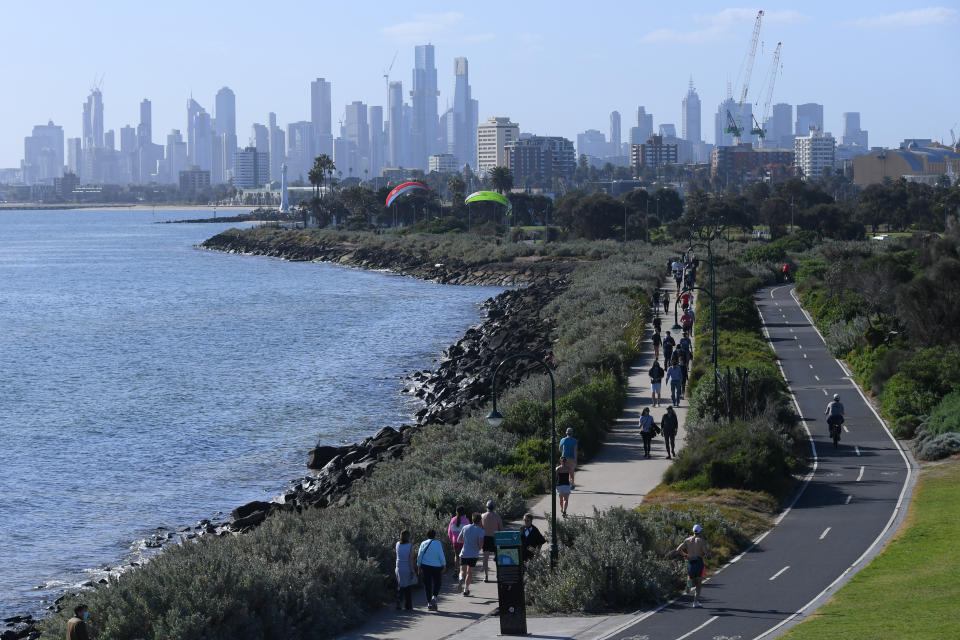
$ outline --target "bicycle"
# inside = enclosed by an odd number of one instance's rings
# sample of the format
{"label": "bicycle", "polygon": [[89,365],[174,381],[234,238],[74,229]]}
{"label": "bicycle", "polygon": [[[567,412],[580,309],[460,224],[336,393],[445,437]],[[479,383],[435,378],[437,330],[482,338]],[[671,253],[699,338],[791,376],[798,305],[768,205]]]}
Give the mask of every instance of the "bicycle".
{"label": "bicycle", "polygon": [[838,448],[841,435],[841,426],[843,421],[842,416],[832,416],[827,420],[829,427],[829,432],[835,448]]}

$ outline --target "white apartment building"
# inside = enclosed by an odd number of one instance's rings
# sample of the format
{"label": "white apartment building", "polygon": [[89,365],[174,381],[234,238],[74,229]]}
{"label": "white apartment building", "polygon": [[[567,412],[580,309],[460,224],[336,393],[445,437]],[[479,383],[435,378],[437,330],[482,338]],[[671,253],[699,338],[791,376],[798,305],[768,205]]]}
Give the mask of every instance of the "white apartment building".
{"label": "white apartment building", "polygon": [[457,158],[452,154],[446,153],[430,155],[428,161],[428,172],[449,173],[454,173],[459,171]]}
{"label": "white apartment building", "polygon": [[815,126],[809,126],[809,136],[795,138],[794,142],[795,158],[795,166],[802,177],[809,180],[815,180],[821,178],[824,168],[834,169],[836,141],[831,134],[821,132],[820,128]]}
{"label": "white apartment building", "polygon": [[487,173],[497,166],[509,167],[509,159],[506,153],[506,145],[519,139],[519,125],[510,121],[509,117],[493,117],[478,125],[477,132],[478,171],[482,174]]}

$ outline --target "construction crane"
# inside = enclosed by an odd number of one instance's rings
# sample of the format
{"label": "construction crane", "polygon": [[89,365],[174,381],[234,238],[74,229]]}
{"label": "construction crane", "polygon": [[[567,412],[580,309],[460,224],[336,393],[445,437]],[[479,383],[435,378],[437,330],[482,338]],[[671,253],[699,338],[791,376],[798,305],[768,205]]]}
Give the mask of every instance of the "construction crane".
{"label": "construction crane", "polygon": [[766,130],[764,127],[769,119],[773,93],[776,79],[779,69],[782,43],[778,42],[773,56],[773,60],[767,82],[767,87],[766,96],[761,115],[761,120],[758,122],[754,116],[754,126],[751,130],[751,134],[758,136],[762,144],[765,138]]}
{"label": "construction crane", "polygon": [[[755,58],[762,18],[764,14],[764,10],[759,10],[756,18],[747,56],[744,63],[743,79],[742,88],[738,105],[738,114],[742,112],[742,107],[747,98],[752,70]],[[728,127],[724,131],[733,135],[735,145],[739,145],[741,141],[741,136],[744,129],[743,125],[733,117],[731,113],[727,110]]]}
{"label": "construction crane", "polygon": [[386,88],[389,92],[389,77],[398,55],[399,51],[397,50],[394,55],[392,60],[389,66],[385,68],[383,73],[383,77],[385,81]]}

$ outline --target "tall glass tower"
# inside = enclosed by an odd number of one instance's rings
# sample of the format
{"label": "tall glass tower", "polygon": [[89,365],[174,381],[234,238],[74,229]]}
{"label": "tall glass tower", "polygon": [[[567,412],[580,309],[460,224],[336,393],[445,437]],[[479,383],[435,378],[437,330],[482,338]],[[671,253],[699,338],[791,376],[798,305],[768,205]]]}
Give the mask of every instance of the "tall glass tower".
{"label": "tall glass tower", "polygon": [[687,141],[695,144],[701,142],[702,138],[701,125],[701,102],[699,97],[695,90],[692,78],[691,77],[689,84],[688,92],[682,102],[682,138]]}
{"label": "tall glass tower", "polygon": [[428,156],[436,151],[438,136],[438,106],[437,73],[435,63],[435,52],[432,44],[415,46],[415,66],[413,72],[411,96],[413,112],[410,132],[411,144],[411,161],[414,167],[426,170],[428,166]]}

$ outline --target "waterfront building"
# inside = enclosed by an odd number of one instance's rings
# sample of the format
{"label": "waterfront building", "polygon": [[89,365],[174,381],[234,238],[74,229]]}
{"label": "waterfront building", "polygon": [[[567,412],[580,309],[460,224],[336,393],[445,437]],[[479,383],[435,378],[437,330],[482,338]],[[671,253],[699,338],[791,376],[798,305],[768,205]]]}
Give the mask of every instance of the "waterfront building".
{"label": "waterfront building", "polygon": [[488,172],[497,166],[509,166],[505,151],[506,145],[520,138],[519,125],[511,122],[509,117],[493,117],[478,125],[477,136],[477,147],[478,151],[477,166],[479,172],[484,173]]}
{"label": "waterfront building", "polygon": [[428,160],[428,172],[449,173],[454,173],[459,171],[458,161],[457,157],[452,154],[447,153],[431,155]]}
{"label": "waterfront building", "polygon": [[426,169],[428,156],[437,150],[438,138],[438,95],[434,45],[428,44],[415,46],[415,66],[413,70],[411,98],[413,112],[410,130],[411,158],[412,167]]}
{"label": "waterfront building", "polygon": [[548,180],[554,177],[572,178],[577,165],[577,159],[573,142],[565,138],[557,136],[530,136],[516,140],[505,145],[507,164],[513,175],[515,183],[529,179],[540,180]]}
{"label": "waterfront building", "polygon": [[833,169],[835,162],[835,140],[831,134],[822,132],[817,126],[810,126],[807,136],[794,138],[795,164],[798,175],[808,180],[816,180],[822,176],[824,169]]}
{"label": "waterfront building", "polygon": [[797,104],[796,111],[795,136],[804,137],[808,136],[811,127],[815,127],[818,131],[823,131],[824,126],[823,109],[823,105],[814,103]]}
{"label": "waterfront building", "polygon": [[682,102],[682,138],[687,141],[693,144],[699,143],[702,139],[701,126],[701,101],[694,87],[693,81],[691,77],[689,84],[688,91]]}
{"label": "waterfront building", "polygon": [[249,146],[242,150],[238,150],[234,155],[234,167],[233,186],[238,189],[249,189],[258,188],[270,182],[270,170],[271,162],[268,154],[258,151],[255,147]]}
{"label": "waterfront building", "polygon": [[28,185],[41,183],[46,184],[53,184],[54,179],[62,176],[64,168],[64,136],[62,127],[54,124],[52,120],[46,125],[37,125],[33,127],[32,135],[24,138],[24,157],[22,165],[23,177],[23,182]]}

